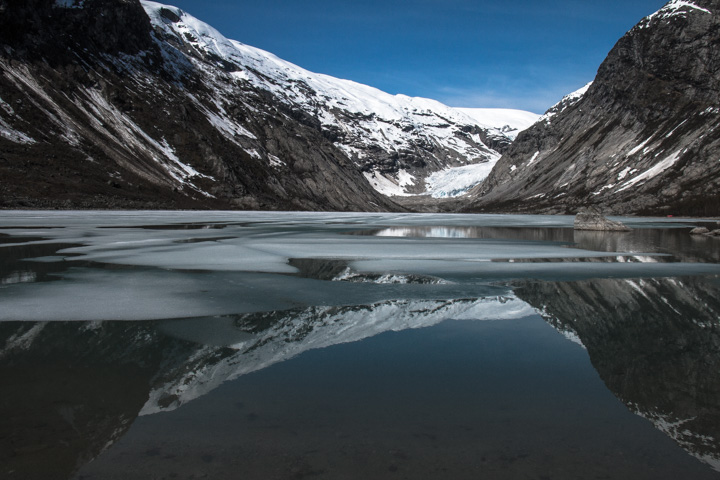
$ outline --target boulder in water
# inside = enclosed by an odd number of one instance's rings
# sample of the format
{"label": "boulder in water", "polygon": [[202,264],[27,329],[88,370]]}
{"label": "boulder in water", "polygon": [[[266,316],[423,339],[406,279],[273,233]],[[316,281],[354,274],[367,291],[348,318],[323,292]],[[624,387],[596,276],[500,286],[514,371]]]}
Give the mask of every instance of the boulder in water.
{"label": "boulder in water", "polygon": [[587,208],[576,215],[574,223],[574,230],[611,231],[630,231],[631,229],[622,223],[607,219],[597,208]]}

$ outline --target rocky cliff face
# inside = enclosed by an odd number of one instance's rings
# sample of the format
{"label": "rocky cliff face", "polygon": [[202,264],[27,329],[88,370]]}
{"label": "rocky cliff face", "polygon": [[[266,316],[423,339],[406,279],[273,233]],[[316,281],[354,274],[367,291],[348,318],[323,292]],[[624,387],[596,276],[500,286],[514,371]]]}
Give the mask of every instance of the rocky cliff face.
{"label": "rocky cliff face", "polygon": [[77,50],[88,49],[98,53],[116,54],[120,53],[133,54],[153,48],[148,19],[142,7],[137,1],[127,0],[29,0],[21,2],[16,0],[0,0],[0,39],[2,43],[12,47],[16,50],[15,54],[27,58],[34,56],[45,56],[47,60],[55,64],[72,62]]}
{"label": "rocky cliff face", "polygon": [[714,215],[720,213],[720,131],[717,127],[720,117],[720,0],[679,1],[673,0],[656,13],[644,19],[619,41],[600,67],[595,81],[583,91],[567,98],[532,127],[521,134],[481,187],[474,192],[476,197],[467,210],[491,210],[575,213],[581,206],[598,205],[608,212],[627,213]]}

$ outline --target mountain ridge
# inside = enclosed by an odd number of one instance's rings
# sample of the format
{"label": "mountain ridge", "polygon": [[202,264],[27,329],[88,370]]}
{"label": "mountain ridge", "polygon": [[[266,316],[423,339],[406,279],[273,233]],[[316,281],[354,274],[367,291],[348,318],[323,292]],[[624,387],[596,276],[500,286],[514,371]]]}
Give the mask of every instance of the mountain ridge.
{"label": "mountain ridge", "polygon": [[720,69],[720,2],[713,0],[691,2],[672,0],[656,13],[645,18],[619,40],[599,69],[595,80],[575,102],[523,132],[500,160],[485,182],[477,188],[465,211],[502,211],[548,213],[575,213],[582,207],[596,205],[610,213],[666,215],[720,215],[718,189],[720,182],[720,133],[717,129],[720,97],[717,73]]}

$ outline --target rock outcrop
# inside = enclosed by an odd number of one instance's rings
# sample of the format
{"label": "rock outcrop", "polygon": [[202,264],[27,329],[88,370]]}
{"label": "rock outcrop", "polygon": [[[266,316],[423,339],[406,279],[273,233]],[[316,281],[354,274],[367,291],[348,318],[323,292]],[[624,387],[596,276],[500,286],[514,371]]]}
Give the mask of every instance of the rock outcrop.
{"label": "rock outcrop", "polygon": [[605,217],[600,211],[594,208],[589,208],[577,214],[574,221],[574,230],[581,230],[604,231],[629,231],[632,230],[621,222],[610,220]]}
{"label": "rock outcrop", "polygon": [[720,0],[697,0],[692,2],[673,0],[656,13],[644,19],[617,43],[599,69],[596,79],[587,89],[551,111],[531,128],[523,132],[500,160],[489,177],[475,192],[476,198],[465,208],[469,211],[494,211],[571,213],[583,206],[596,205],[611,213],[706,215],[720,215],[720,131],[717,127],[720,118]]}

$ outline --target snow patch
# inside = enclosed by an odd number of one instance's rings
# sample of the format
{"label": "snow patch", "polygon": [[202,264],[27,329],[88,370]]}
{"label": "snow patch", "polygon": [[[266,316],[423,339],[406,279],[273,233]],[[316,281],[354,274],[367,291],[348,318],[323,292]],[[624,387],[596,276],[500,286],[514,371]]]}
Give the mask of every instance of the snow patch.
{"label": "snow patch", "polygon": [[631,180],[623,184],[621,188],[616,191],[619,193],[642,181],[648,180],[653,178],[670,168],[679,160],[682,150],[675,151],[676,152]]}
{"label": "snow patch", "polygon": [[32,144],[37,143],[34,139],[27,135],[21,132],[14,129],[0,116],[0,136],[6,139],[16,143],[23,144]]}
{"label": "snow patch", "polygon": [[397,177],[399,186],[405,188],[411,186],[415,184],[415,177],[405,170],[401,169],[398,173]]}
{"label": "snow patch", "polygon": [[257,150],[253,149],[249,149],[245,151],[253,158],[260,159],[263,157],[261,155]]}
{"label": "snow patch", "polygon": [[537,123],[542,122],[550,123],[550,120],[555,116],[581,100],[593,83],[589,81],[586,85],[562,98],[561,101],[556,104],[552,107],[542,116],[537,121]]}
{"label": "snow patch", "polygon": [[566,339],[578,345],[584,349],[587,349],[577,333],[573,331],[569,330],[561,330],[560,332],[565,338]]}
{"label": "snow patch", "polygon": [[633,173],[638,170],[627,167],[620,172],[619,172],[617,177],[618,181],[623,180],[628,174]]}
{"label": "snow patch", "polygon": [[628,157],[633,155],[640,151],[641,150],[651,141],[652,137],[651,137],[646,140],[631,150],[627,155]]}
{"label": "snow patch", "polygon": [[33,95],[28,95],[27,98],[33,105],[46,114],[50,121],[63,131],[61,137],[73,146],[79,145],[79,139],[74,129],[74,122],[64,111],[47,93],[35,80],[25,66],[11,66],[0,60],[0,69],[7,79],[15,85],[20,90],[29,90],[42,101],[44,105],[39,102]]}
{"label": "snow patch", "polygon": [[[371,172],[362,172],[366,179],[375,190],[386,196],[412,196],[412,194],[406,193],[405,188],[406,184],[404,184],[400,181],[380,172],[378,169]],[[403,176],[403,180],[407,180],[408,176]]]}
{"label": "snow patch", "polygon": [[[116,135],[112,135],[108,132],[109,136],[118,136],[128,145],[132,145],[147,152],[176,180],[182,184],[187,185],[208,197],[212,197],[212,195],[194,186],[189,180],[194,177],[203,178],[211,178],[198,172],[193,168],[180,160],[173,149],[164,138],[159,142],[151,137],[128,117],[118,110],[103,97],[97,90],[89,89],[85,93],[91,101],[83,106],[78,100],[74,103],[85,112],[98,129],[104,129],[103,122],[110,124],[114,129]],[[85,105],[93,112],[87,112]],[[146,143],[139,142],[141,137]],[[168,160],[164,162],[161,158]]]}
{"label": "snow patch", "polygon": [[21,349],[25,350],[29,349],[33,342],[37,338],[47,325],[47,322],[39,322],[27,331],[21,334],[17,334],[12,336],[7,340],[4,348],[0,352],[0,358],[2,358],[12,351],[14,350]]}
{"label": "snow patch", "polygon": [[280,168],[286,166],[286,163],[282,161],[279,157],[276,156],[269,153],[268,158],[271,166],[275,168]]}
{"label": "snow patch", "polygon": [[540,153],[541,152],[537,151],[530,160],[527,164],[526,167],[528,167],[532,165],[537,159]]}
{"label": "snow patch", "polygon": [[654,20],[668,19],[677,16],[684,17],[692,10],[699,11],[708,14],[712,14],[712,12],[691,2],[683,0],[672,0],[662,8],[644,19],[639,25],[639,29],[650,27]]}
{"label": "snow patch", "polygon": [[602,188],[595,192],[593,192],[593,195],[599,195],[606,190],[610,190],[615,187],[615,184],[609,184],[602,187]]}
{"label": "snow patch", "polygon": [[677,130],[689,120],[686,119],[682,122],[670,132],[666,135],[666,138],[670,138],[674,133]]}
{"label": "snow patch", "polygon": [[642,296],[648,300],[652,301],[645,291],[635,282],[637,281],[629,280],[629,279],[624,281],[637,292]]}

